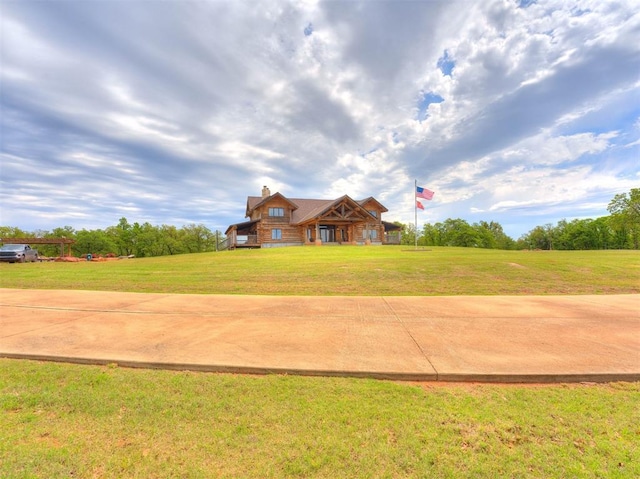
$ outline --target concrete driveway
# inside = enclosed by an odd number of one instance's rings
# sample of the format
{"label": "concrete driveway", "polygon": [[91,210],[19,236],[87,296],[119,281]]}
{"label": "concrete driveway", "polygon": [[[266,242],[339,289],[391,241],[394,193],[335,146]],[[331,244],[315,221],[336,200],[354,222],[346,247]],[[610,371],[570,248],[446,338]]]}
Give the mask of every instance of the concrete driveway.
{"label": "concrete driveway", "polygon": [[0,289],[0,357],[98,364],[116,363],[122,366],[222,372],[355,376],[406,380],[522,382],[640,381],[640,295],[568,296],[338,297],[191,295]]}

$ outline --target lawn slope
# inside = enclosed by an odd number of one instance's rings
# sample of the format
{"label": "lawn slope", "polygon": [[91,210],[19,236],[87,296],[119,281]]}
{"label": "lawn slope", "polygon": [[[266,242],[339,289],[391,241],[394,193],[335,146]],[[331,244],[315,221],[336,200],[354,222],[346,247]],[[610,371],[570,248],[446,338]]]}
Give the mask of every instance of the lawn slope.
{"label": "lawn slope", "polygon": [[466,248],[434,248],[416,251],[410,247],[331,247],[325,246],[231,251],[104,262],[11,264],[0,264],[0,288],[75,289],[138,292],[225,294],[319,295],[502,295],[571,294],[613,294],[640,293],[640,252],[633,251],[507,251]]}
{"label": "lawn slope", "polygon": [[0,478],[117,478],[128,477],[153,478],[286,478],[523,477],[602,477],[613,478],[640,477],[640,385],[636,383],[531,387],[484,385],[455,385],[441,386],[398,384],[386,381],[278,376],[259,377],[162,371],[129,370],[118,368],[0,360]]}

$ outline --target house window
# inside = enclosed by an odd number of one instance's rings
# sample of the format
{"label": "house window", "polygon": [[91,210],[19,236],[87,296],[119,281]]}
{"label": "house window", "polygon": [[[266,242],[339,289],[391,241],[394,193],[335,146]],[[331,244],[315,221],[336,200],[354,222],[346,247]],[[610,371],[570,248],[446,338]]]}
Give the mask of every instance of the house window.
{"label": "house window", "polygon": [[378,212],[374,210],[370,210],[369,212],[372,216],[377,218],[378,216]]}
{"label": "house window", "polygon": [[370,230],[365,229],[363,232],[363,237],[366,241],[366,239],[374,240],[378,238],[378,231],[374,229]]}
{"label": "house window", "polygon": [[274,240],[281,240],[282,238],[282,229],[276,228],[275,228],[271,230],[271,239]]}
{"label": "house window", "polygon": [[270,207],[269,210],[269,216],[272,217],[284,217],[284,208],[280,207]]}

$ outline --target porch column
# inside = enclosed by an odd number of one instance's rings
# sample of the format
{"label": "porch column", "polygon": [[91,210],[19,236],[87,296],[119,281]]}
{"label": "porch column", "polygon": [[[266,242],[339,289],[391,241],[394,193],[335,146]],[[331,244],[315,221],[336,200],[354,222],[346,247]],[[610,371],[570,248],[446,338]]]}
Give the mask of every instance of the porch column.
{"label": "porch column", "polygon": [[316,229],[315,244],[318,246],[322,245],[322,241],[320,237],[319,231],[319,222],[317,221],[315,225]]}

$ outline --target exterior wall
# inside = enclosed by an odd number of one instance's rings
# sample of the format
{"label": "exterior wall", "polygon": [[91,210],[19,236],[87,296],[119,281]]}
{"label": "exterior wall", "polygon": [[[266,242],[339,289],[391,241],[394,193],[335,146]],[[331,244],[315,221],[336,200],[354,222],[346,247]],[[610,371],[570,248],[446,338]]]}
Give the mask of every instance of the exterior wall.
{"label": "exterior wall", "polygon": [[[302,244],[303,242],[298,233],[298,228],[286,224],[270,223],[262,222],[264,223],[260,225],[258,229],[258,239],[259,243],[265,246],[271,243],[293,243]],[[272,230],[277,228],[281,230],[281,239],[272,239]]]}
{"label": "exterior wall", "polygon": [[376,221],[377,225],[382,223],[382,215],[384,211],[384,210],[381,209],[379,204],[375,201],[369,201],[363,205],[363,208],[371,212],[375,212]]}
{"label": "exterior wall", "polygon": [[[260,218],[261,220],[257,226],[258,234],[258,241],[263,247],[293,245],[299,245],[304,242],[304,238],[300,236],[299,228],[290,224],[291,220],[292,208],[288,202],[280,198],[275,198],[254,211],[253,215],[257,215],[256,219]],[[284,208],[284,216],[280,217],[274,216],[269,216],[269,208]],[[282,233],[281,239],[272,239],[272,230],[276,228],[280,229]]]}
{"label": "exterior wall", "polygon": [[[267,247],[288,246],[310,244],[320,244],[316,229],[314,224],[300,226],[291,224],[292,206],[286,199],[277,195],[250,213],[250,220],[260,220],[256,225],[258,246]],[[330,219],[321,222],[321,224],[336,224],[336,242],[342,242],[342,229],[348,234],[348,243],[355,244],[382,244],[385,237],[384,226],[382,222],[382,215],[385,210],[377,201],[373,200],[364,204],[362,208],[374,213],[374,217],[368,218],[363,223],[347,224],[334,222]],[[269,208],[283,208],[285,216],[269,216]],[[281,238],[272,240],[272,230],[276,228],[281,230]],[[310,226],[312,230],[312,241],[309,240],[307,230]],[[375,235],[370,234],[375,230]]]}
{"label": "exterior wall", "polygon": [[[359,224],[354,226],[355,237],[355,241],[359,243],[364,243],[368,239],[373,243],[381,243],[384,237],[384,226],[380,223],[371,223],[367,225],[365,224]],[[376,231],[375,237],[371,238],[370,231]],[[365,228],[367,231],[367,237],[365,237]]]}

